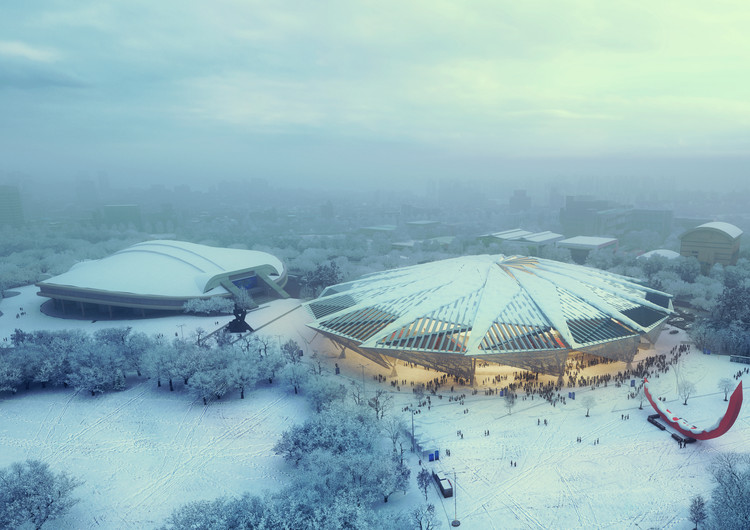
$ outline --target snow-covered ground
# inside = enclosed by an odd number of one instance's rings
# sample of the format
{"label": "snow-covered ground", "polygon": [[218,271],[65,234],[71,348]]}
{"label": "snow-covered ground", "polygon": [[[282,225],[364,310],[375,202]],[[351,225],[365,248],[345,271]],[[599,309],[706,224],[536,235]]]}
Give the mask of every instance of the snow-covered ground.
{"label": "snow-covered ground", "polygon": [[[456,388],[454,394],[468,394],[463,404],[448,401],[449,389],[414,416],[416,433],[426,448],[440,449],[440,461],[423,463],[457,477],[457,499],[444,499],[433,489],[428,500],[437,506],[447,528],[456,511],[462,528],[693,528],[687,517],[690,499],[697,494],[709,495],[712,485],[706,469],[715,453],[730,451],[748,452],[750,414],[745,406],[733,428],[725,436],[680,448],[667,431],[660,431],[646,421],[651,407],[626,398],[627,387],[575,388],[577,400],[553,406],[539,399],[519,401],[509,416],[501,397],[485,395],[481,383],[475,396],[470,388]],[[234,393],[205,407],[183,391],[170,392],[148,380],[134,379],[126,391],[91,397],[60,388],[0,395],[0,466],[28,458],[46,459],[54,470],[64,470],[86,481],[76,492],[82,500],[67,517],[55,522],[57,528],[145,528],[159,525],[174,508],[188,501],[278,488],[291,477],[290,470],[271,450],[280,433],[310,413],[304,401],[279,384],[254,390],[241,401]],[[377,386],[394,392],[393,414],[402,414],[410,428],[412,415],[402,408],[417,403],[409,383],[398,392],[390,384],[391,372],[347,351],[345,359],[331,343],[304,326],[307,316],[295,300],[276,301],[248,315],[248,322],[265,334],[298,340],[308,353],[316,352],[329,368],[338,363],[344,377],[360,384],[363,370],[366,393]],[[215,329],[215,317],[177,316],[147,320],[111,321],[60,320],[42,315],[35,287],[24,287],[20,295],[0,302],[0,337],[7,337],[15,327],[25,330],[81,327],[90,330],[126,324],[148,333],[189,333],[194,328]],[[711,424],[727,407],[716,382],[744,368],[725,357],[706,356],[694,351],[685,357],[682,369],[698,388],[685,407],[676,393],[673,372],[651,380],[652,390],[693,423]],[[666,328],[654,349],[641,351],[638,358],[663,352],[688,339],[682,331],[671,335]],[[433,379],[437,373],[399,364],[397,379],[417,382]],[[413,485],[407,495],[395,494],[387,507],[396,510],[425,500]],[[493,365],[479,374],[478,380],[514,370]],[[588,368],[586,375],[625,368],[615,363]],[[588,393],[596,399],[588,419],[580,400]],[[385,384],[372,379],[377,373],[389,379]],[[417,455],[413,459],[412,483],[417,470]],[[22,306],[27,314],[14,317]]]}

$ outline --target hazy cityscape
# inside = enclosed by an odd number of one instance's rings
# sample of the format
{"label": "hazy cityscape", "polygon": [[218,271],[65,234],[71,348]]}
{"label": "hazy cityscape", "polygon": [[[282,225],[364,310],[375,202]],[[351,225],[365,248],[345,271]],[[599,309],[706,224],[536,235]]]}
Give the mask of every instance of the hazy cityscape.
{"label": "hazy cityscape", "polygon": [[83,1],[71,6],[55,1],[0,7],[0,528],[328,529],[545,528],[748,528],[750,524],[750,416],[742,403],[750,358],[750,101],[746,92],[750,12],[742,3],[631,6],[492,2],[265,4],[222,0],[212,4]]}

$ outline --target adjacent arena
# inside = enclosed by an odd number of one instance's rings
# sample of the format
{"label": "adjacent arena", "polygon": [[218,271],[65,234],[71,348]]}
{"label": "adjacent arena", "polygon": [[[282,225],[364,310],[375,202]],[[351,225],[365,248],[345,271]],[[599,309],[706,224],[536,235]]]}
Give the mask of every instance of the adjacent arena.
{"label": "adjacent arena", "polygon": [[562,375],[569,354],[585,353],[615,360],[631,362],[642,340],[654,343],[672,307],[671,295],[642,286],[633,279],[582,266],[528,257],[496,255],[480,255],[450,259],[368,275],[358,280],[329,287],[317,299],[305,305],[315,319],[308,325],[336,343],[388,368],[398,359],[473,380],[477,361],[487,361],[547,374]]}
{"label": "adjacent arena", "polygon": [[228,297],[243,290],[256,300],[272,297],[288,297],[283,289],[287,280],[287,272],[283,263],[271,254],[257,251],[221,248],[170,240],[157,240],[136,244],[101,260],[87,261],[76,264],[68,272],[38,283],[38,295],[52,299],[55,313],[83,316],[101,315],[108,316],[127,314],[143,316],[180,311],[186,301],[197,298]]}

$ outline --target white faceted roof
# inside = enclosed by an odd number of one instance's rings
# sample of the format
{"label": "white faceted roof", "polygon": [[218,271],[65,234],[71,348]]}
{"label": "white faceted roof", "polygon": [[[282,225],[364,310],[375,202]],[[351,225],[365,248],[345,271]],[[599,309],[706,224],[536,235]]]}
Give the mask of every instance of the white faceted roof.
{"label": "white faceted roof", "polygon": [[154,296],[194,297],[226,293],[225,288],[218,286],[206,292],[205,288],[208,281],[215,276],[269,264],[278,273],[274,278],[283,273],[283,265],[279,259],[265,252],[246,250],[221,248],[170,240],[155,240],[136,244],[103,259],[77,263],[67,272],[39,283],[39,285],[73,287],[90,290],[127,293]]}
{"label": "white faceted roof", "polygon": [[358,280],[330,287],[317,299],[306,305],[316,319],[310,327],[355,341],[363,348],[442,352],[476,356],[513,351],[580,348],[650,331],[670,313],[670,296],[635,283],[632,279],[590,268],[549,260],[517,256],[477,255],[450,259],[372,274]]}

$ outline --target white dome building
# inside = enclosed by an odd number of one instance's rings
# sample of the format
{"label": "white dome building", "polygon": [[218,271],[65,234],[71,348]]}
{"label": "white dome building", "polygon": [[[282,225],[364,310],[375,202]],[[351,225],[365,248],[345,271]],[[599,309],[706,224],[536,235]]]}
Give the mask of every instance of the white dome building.
{"label": "white dome building", "polygon": [[580,352],[628,362],[633,359],[642,336],[653,343],[672,309],[671,296],[639,284],[633,279],[577,265],[530,257],[477,255],[445,260],[372,274],[358,280],[328,287],[318,299],[305,304],[315,320],[308,325],[342,346],[350,349],[385,367],[394,364],[388,358],[399,359],[469,379],[473,378],[476,361],[487,361],[561,376],[569,353]]}
{"label": "white dome building", "polygon": [[156,240],[139,243],[100,260],[87,261],[76,264],[67,272],[36,284],[41,290],[36,294],[53,299],[56,310],[66,313],[75,313],[84,316],[94,312],[112,315],[114,309],[129,308],[137,314],[144,316],[148,313],[168,311],[180,311],[186,301],[197,298],[229,297],[243,289],[252,296],[269,296],[288,297],[283,289],[287,279],[287,270],[279,259],[265,252],[211,247],[197,244],[167,240]]}

